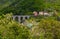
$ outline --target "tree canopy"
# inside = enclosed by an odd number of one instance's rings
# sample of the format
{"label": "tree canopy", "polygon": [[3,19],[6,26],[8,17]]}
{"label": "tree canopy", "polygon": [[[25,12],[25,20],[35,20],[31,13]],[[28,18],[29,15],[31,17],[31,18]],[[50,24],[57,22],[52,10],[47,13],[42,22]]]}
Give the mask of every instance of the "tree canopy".
{"label": "tree canopy", "polygon": [[[60,11],[60,1],[59,3],[60,0],[12,0],[12,3],[10,0],[8,3],[6,2],[8,6],[5,7],[5,6],[0,10],[0,14],[3,13],[4,14],[12,12],[12,13],[16,15],[17,13],[17,15],[24,14],[32,14],[33,11],[47,11],[51,10],[49,11],[53,10],[51,11],[55,10]],[[10,3],[10,4],[9,5],[9,3]]]}

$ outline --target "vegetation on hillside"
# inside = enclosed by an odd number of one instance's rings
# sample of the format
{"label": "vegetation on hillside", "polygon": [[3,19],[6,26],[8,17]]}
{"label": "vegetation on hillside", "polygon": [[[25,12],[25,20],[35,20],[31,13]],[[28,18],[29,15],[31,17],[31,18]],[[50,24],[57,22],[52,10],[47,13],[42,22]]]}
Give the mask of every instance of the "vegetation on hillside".
{"label": "vegetation on hillside", "polygon": [[[60,0],[0,0],[0,39],[60,39]],[[35,11],[40,12],[38,11],[46,12],[50,12],[48,13],[53,15],[52,16],[47,16],[41,15],[32,17],[32,15],[30,19],[26,20],[22,23],[18,23],[17,21],[12,20],[12,16],[15,15],[29,15],[34,14],[31,12]],[[52,13],[53,11],[53,14]]]}
{"label": "vegetation on hillside", "polygon": [[[32,14],[33,11],[47,11],[45,12],[57,10],[59,13],[60,9],[60,1],[59,3],[60,0],[11,0],[13,1],[6,0],[7,2],[6,1],[7,4],[6,5],[9,5],[5,7],[5,5],[4,7],[5,3],[4,3],[2,7],[3,7],[5,8],[3,8],[0,10],[0,14],[4,13],[2,14],[4,14],[12,12],[12,13],[16,15],[23,14]],[[0,8],[1,8],[1,7],[0,6]]]}
{"label": "vegetation on hillside", "polygon": [[[27,23],[27,25],[22,25],[21,23],[19,23],[11,19],[11,17],[12,15],[8,14],[0,16],[0,39],[60,39],[60,21],[57,21],[55,17],[52,17],[50,18],[48,17],[48,18],[42,18],[42,19],[39,19],[38,23],[37,20],[35,20],[36,18],[31,18],[32,19],[26,20],[26,22],[25,23]],[[31,25],[31,27],[29,27]],[[31,24],[32,24],[32,25]]]}

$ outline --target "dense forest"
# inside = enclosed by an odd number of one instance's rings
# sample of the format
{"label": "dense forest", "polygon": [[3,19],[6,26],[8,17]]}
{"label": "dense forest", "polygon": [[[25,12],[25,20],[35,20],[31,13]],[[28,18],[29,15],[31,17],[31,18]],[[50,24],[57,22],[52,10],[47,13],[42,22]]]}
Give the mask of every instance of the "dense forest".
{"label": "dense forest", "polygon": [[[60,39],[60,0],[0,0],[0,39]],[[22,20],[25,22],[20,23],[17,21],[12,19],[12,15],[13,17],[15,15],[19,15],[17,16],[24,15],[22,16],[29,15],[27,16],[34,15],[29,18],[30,19]],[[36,14],[32,13],[35,11],[36,12],[41,12],[39,13],[34,13]]]}
{"label": "dense forest", "polygon": [[17,13],[17,15],[22,14],[32,14],[33,11],[54,11],[55,10],[60,11],[60,0],[1,0],[0,3],[1,7],[0,5],[1,10],[0,8],[0,14],[4,13],[2,14],[4,14],[12,12],[12,13],[16,15]]}

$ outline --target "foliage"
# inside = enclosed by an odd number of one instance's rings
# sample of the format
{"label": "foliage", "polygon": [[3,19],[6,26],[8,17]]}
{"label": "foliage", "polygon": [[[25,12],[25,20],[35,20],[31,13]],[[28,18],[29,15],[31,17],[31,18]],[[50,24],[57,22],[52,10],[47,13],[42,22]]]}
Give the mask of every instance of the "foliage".
{"label": "foliage", "polygon": [[31,34],[32,32],[32,38],[35,39],[60,39],[60,22],[56,20],[47,18],[48,19],[42,19],[38,24],[38,25],[33,26],[32,29]]}
{"label": "foliage", "polygon": [[[0,12],[4,13],[4,14],[12,12],[12,13],[17,15],[18,13],[18,15],[21,14],[27,14],[25,13],[29,12],[29,14],[32,9],[33,1],[35,0],[29,0],[31,1],[27,0],[16,0],[16,1],[12,3],[12,4],[7,7],[2,9]],[[26,3],[26,1],[27,1],[27,2]]]}
{"label": "foliage", "polygon": [[[5,0],[0,0],[0,39],[60,39],[60,16],[59,18],[60,14],[59,16],[58,15],[60,13],[60,7],[60,0],[9,0],[11,1]],[[57,14],[58,13],[54,13],[53,16],[49,17],[47,17],[41,16],[33,17],[30,19],[25,21],[24,25],[22,25],[22,24],[17,22],[13,20],[12,19],[12,15],[13,14],[16,15],[27,15],[25,14],[31,15],[33,11],[39,11],[37,12],[41,11],[45,11],[52,12],[50,11],[54,12],[54,10],[58,11],[59,12],[59,13]],[[9,13],[11,12],[13,13],[11,14],[6,14]],[[4,15],[5,14],[7,15]]]}
{"label": "foliage", "polygon": [[[21,25],[21,24],[16,22],[11,19],[11,15],[9,14],[5,15],[4,15],[0,17],[0,39],[29,39],[30,35],[29,30],[26,26]],[[2,19],[2,17],[3,17],[3,18]]]}
{"label": "foliage", "polygon": [[[3,7],[0,11],[0,14],[4,13],[2,14],[4,14],[12,12],[14,15],[18,15],[21,14],[19,15],[25,14],[23,15],[28,14],[33,14],[30,12],[37,11],[54,11],[55,10],[60,11],[60,1],[59,3],[60,0],[11,0],[13,1],[9,1],[6,5],[8,6],[5,7],[6,6],[1,6]],[[6,1],[7,1],[8,0],[6,0]],[[26,3],[26,1],[27,1],[27,2]],[[5,5],[5,4],[4,3],[4,5]]]}
{"label": "foliage", "polygon": [[[39,18],[39,22],[36,21],[36,18],[32,18],[25,21],[25,24],[23,25],[20,23],[13,21],[11,18],[12,17],[12,14],[11,15],[10,14],[2,15],[2,16],[0,16],[0,39],[60,39],[60,22],[56,20],[56,17],[46,17],[46,18],[45,17],[41,19],[41,18]],[[32,24],[32,25],[31,24]],[[31,27],[30,27],[31,26]]]}

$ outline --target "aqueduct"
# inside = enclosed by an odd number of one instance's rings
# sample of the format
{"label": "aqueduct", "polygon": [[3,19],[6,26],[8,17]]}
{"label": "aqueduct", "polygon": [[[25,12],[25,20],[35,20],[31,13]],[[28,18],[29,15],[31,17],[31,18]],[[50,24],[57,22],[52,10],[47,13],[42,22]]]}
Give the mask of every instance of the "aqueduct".
{"label": "aqueduct", "polygon": [[30,15],[15,15],[14,17],[13,15],[13,20],[15,20],[19,22],[20,23],[25,20],[30,18]]}

